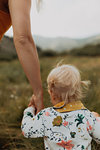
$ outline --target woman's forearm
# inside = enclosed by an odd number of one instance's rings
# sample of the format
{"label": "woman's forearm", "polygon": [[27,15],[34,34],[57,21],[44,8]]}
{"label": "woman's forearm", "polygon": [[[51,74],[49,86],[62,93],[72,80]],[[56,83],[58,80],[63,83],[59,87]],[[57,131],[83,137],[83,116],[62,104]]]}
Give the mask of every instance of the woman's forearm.
{"label": "woman's forearm", "polygon": [[40,74],[40,68],[38,56],[37,52],[36,47],[32,38],[32,36],[27,36],[25,37],[20,37],[19,39],[15,38],[14,39],[16,49],[19,59],[20,62],[28,79],[32,87],[34,94],[37,95],[40,93],[41,96],[42,92],[42,84]]}
{"label": "woman's forearm", "polygon": [[35,44],[34,43],[31,33],[31,29],[30,14],[31,4],[31,0],[9,0],[9,7],[12,24],[13,29],[14,41],[19,60],[28,79],[32,87],[34,94],[36,97],[35,105],[38,113],[43,107],[43,95],[41,79],[40,74],[40,68],[39,61]]}

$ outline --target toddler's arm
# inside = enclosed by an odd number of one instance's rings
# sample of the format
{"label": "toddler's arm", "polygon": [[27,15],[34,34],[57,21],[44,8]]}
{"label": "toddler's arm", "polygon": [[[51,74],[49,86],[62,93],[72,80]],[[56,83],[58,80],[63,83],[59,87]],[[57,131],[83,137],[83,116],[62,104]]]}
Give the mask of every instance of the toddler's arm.
{"label": "toddler's arm", "polygon": [[92,112],[92,114],[96,117],[100,117],[100,115],[96,112]]}
{"label": "toddler's arm", "polygon": [[96,120],[94,124],[93,131],[93,135],[92,135],[94,140],[99,144],[100,144],[100,117],[96,117]]}
{"label": "toddler's arm", "polygon": [[100,143],[100,115],[98,113],[94,112],[92,112],[93,116],[93,120],[92,131],[92,137],[99,145]]}
{"label": "toddler's arm", "polygon": [[35,113],[35,108],[33,106],[26,108],[24,111],[24,115],[22,120],[22,124],[21,126],[22,132],[25,137],[30,138],[43,137],[44,135],[44,130],[43,115],[43,111],[40,111],[36,116]]}

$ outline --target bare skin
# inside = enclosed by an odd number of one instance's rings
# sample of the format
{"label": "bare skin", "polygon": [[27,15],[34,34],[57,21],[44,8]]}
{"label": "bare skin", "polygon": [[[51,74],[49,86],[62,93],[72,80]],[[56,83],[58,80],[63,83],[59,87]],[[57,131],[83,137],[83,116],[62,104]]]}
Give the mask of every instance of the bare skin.
{"label": "bare skin", "polygon": [[38,113],[44,107],[43,104],[43,94],[42,83],[40,75],[40,68],[38,56],[35,44],[32,37],[31,33],[30,16],[31,0],[9,0],[9,7],[12,23],[13,30],[14,36],[14,41],[15,45],[19,60],[23,68],[25,73],[28,78],[33,90],[34,94],[36,97],[35,105]]}
{"label": "bare skin", "polygon": [[100,115],[96,112],[92,112],[92,114],[96,117],[100,117]]}
{"label": "bare skin", "polygon": [[[49,96],[50,94],[51,102],[54,106],[55,105],[60,102],[61,102],[54,93],[50,90],[48,90]],[[37,96],[33,95],[30,100],[29,105],[28,103],[28,107],[33,106],[36,108],[35,101],[36,101],[36,97]]]}
{"label": "bare skin", "polygon": [[49,93],[51,99],[51,103],[54,105],[55,105],[60,102],[61,102],[61,99],[56,96],[58,95],[56,95],[52,92],[53,91],[48,89],[48,93]]}

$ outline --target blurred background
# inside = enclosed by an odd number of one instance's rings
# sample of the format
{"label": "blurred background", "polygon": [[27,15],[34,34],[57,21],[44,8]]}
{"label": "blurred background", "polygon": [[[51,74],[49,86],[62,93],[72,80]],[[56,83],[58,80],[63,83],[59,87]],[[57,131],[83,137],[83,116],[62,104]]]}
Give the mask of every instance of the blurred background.
{"label": "blurred background", "polygon": [[[85,106],[92,111],[100,112],[100,18],[99,20],[100,12],[100,0],[43,0],[39,13],[36,8],[36,4],[35,0],[32,0],[31,17],[31,27],[33,38],[36,44],[39,57],[40,65],[41,76],[43,85],[44,95],[44,101],[45,107],[51,106],[50,100],[49,96],[47,92],[47,86],[46,79],[48,74],[53,67],[55,67],[58,62],[63,59],[63,63],[71,64],[74,65],[80,69],[82,80],[90,80],[91,84],[88,92],[86,97],[82,100]],[[26,76],[18,59],[16,51],[14,46],[13,39],[13,32],[11,27],[5,35],[0,43],[0,150],[18,150],[16,149],[25,150],[43,150],[43,139],[25,139],[22,135],[20,128],[23,110],[26,108],[32,94],[32,89]],[[100,150],[100,146],[93,141],[92,144],[92,150]]]}

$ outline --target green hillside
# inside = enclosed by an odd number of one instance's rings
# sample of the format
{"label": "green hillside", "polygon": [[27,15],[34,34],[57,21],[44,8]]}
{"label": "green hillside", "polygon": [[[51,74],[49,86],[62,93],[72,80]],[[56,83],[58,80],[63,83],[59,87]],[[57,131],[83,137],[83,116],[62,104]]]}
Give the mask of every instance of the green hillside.
{"label": "green hillside", "polygon": [[[59,56],[63,56],[67,54],[67,55],[82,56],[100,56],[100,44],[96,44],[98,45],[87,45],[84,47],[80,48],[76,48],[69,51],[68,50],[59,52],[58,51],[54,51],[49,49],[45,50],[43,50],[39,47],[37,45],[37,50],[40,57],[47,57],[45,56],[50,57]],[[13,38],[8,37],[6,36],[5,35],[0,43],[0,60],[8,60],[6,61],[14,60],[14,59],[18,58],[17,55],[15,47],[13,42]]]}
{"label": "green hillside", "polygon": [[5,35],[0,43],[0,60],[11,60],[17,58],[17,56],[15,48],[13,41],[13,38],[10,38],[6,36]]}
{"label": "green hillside", "polygon": [[79,56],[100,56],[100,44],[96,45],[88,45],[84,47],[71,50],[69,53],[70,55]]}

